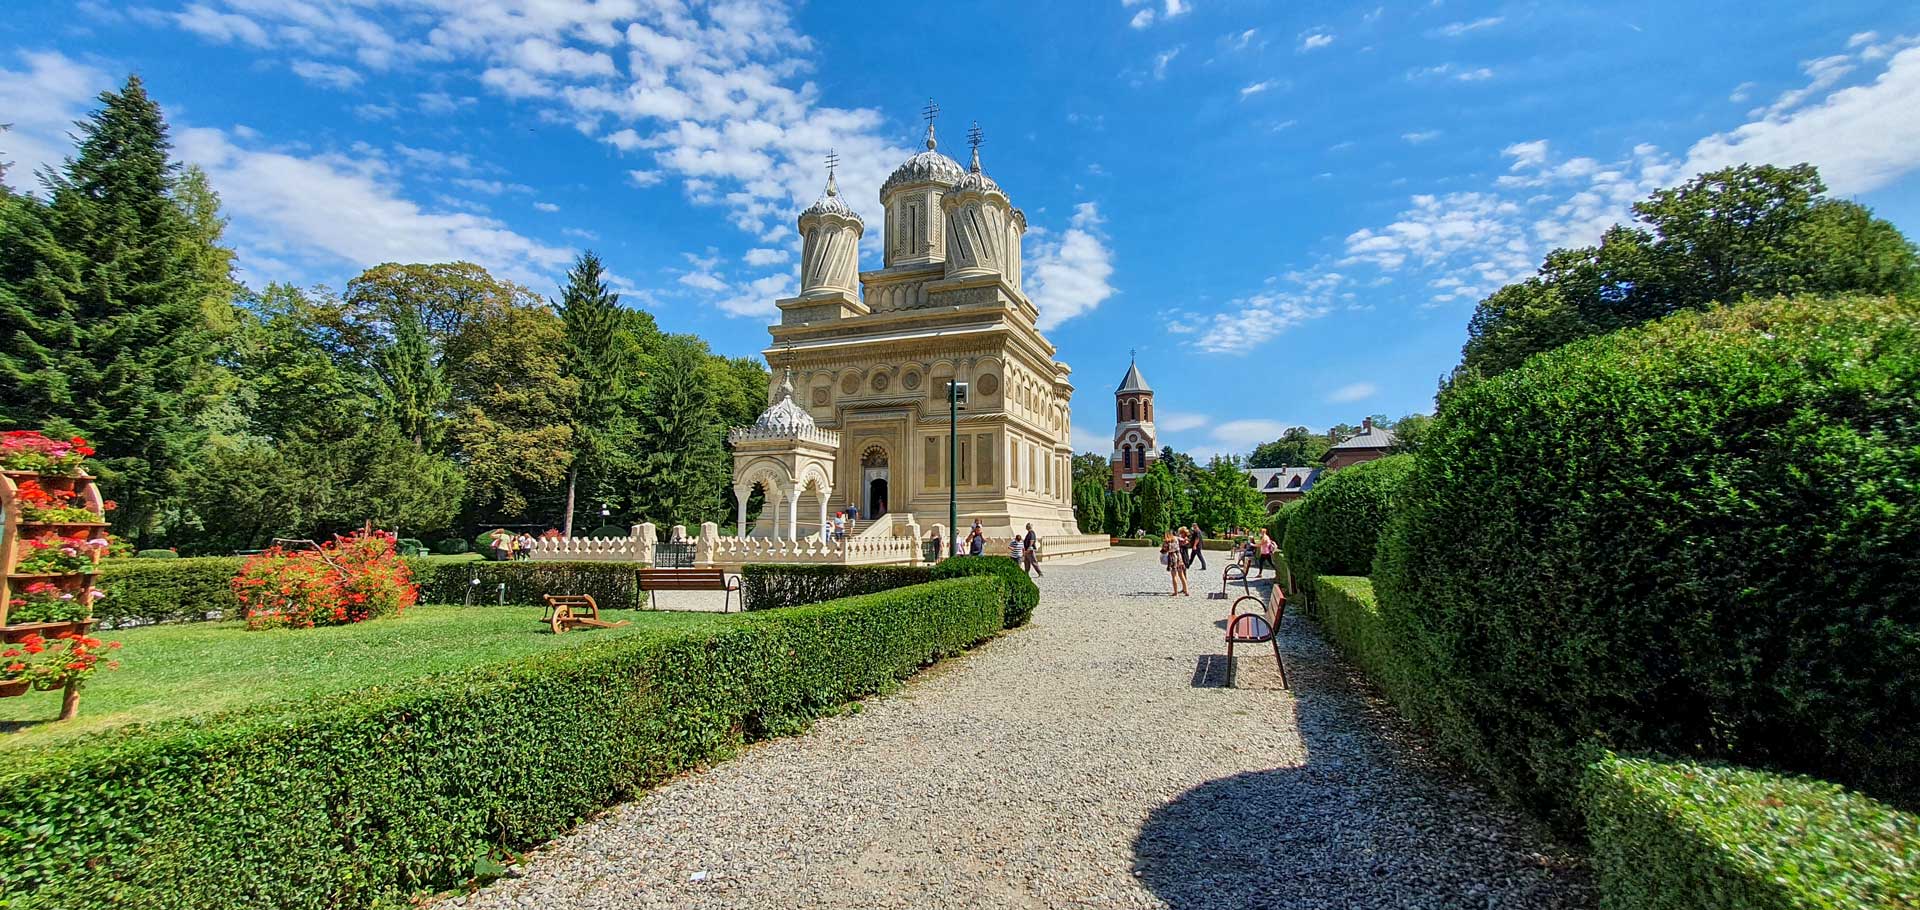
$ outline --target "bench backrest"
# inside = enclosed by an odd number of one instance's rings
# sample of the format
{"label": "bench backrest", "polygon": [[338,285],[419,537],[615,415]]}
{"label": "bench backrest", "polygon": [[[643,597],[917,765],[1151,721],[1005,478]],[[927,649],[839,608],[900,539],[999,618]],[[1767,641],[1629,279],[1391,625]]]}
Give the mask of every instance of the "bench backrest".
{"label": "bench backrest", "polygon": [[544,599],[549,606],[557,606],[575,607],[584,606],[597,609],[597,605],[591,595],[543,595]]}
{"label": "bench backrest", "polygon": [[639,577],[642,588],[656,590],[722,588],[726,586],[725,571],[717,569],[639,569]]}
{"label": "bench backrest", "polygon": [[1271,589],[1266,616],[1269,627],[1278,630],[1284,612],[1286,601],[1286,596],[1281,586],[1276,582]]}

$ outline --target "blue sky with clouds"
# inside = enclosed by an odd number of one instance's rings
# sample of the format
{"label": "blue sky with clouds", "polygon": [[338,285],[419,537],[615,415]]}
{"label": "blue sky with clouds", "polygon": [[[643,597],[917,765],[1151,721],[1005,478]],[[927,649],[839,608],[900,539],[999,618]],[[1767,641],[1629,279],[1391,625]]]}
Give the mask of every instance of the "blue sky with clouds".
{"label": "blue sky with clouds", "polygon": [[1436,380],[1454,364],[1474,302],[1560,245],[1589,243],[1651,189],[1738,161],[1819,164],[1832,189],[1920,234],[1920,6],[1898,2],[1601,4],[1433,2],[1306,6],[1220,0],[1101,0],[1087,3],[785,4],[768,0],[149,0],[12,0],[0,29],[0,152],[15,187],[65,151],[64,133],[97,92],[138,71],[169,114],[180,156],[205,168],[224,197],[243,280],[339,284],[372,263],[467,258],[548,295],[578,249],[598,249],[632,305],[648,307],[668,330],[699,332],[726,354],[762,349],[774,299],[795,287],[794,213],[819,193],[828,148],[842,156],[841,188],[876,226],[878,183],[919,144],[925,100],[938,98],[943,149],[959,157],[968,124],[982,125],[984,165],[1029,215],[1027,287],[1076,379],[1076,446],[1106,452],[1113,390],[1133,348],[1157,393],[1164,441],[1195,452],[1243,452],[1295,422],[1314,427],[1429,409]]}

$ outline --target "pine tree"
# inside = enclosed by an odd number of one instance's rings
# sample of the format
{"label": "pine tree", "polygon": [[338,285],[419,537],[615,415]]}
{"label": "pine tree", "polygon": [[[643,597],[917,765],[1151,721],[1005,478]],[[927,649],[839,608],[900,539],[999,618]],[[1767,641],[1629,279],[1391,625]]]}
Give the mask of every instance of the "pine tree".
{"label": "pine tree", "polygon": [[79,280],[79,261],[60,247],[49,231],[46,207],[32,196],[14,194],[0,185],[0,427],[37,427],[57,413],[65,413],[73,398],[62,366],[62,354],[79,346],[71,311],[71,294]]}
{"label": "pine tree", "polygon": [[568,274],[568,283],[556,305],[565,327],[565,350],[561,373],[578,384],[572,406],[575,452],[567,476],[563,533],[572,536],[578,481],[582,466],[599,467],[613,449],[628,398],[629,382],[637,369],[637,352],[617,295],[606,286],[601,260],[591,250],[581,254]]}
{"label": "pine tree", "polygon": [[[202,210],[206,222],[195,224],[178,200],[180,170],[169,158],[168,130],[161,113],[135,76],[119,91],[100,94],[101,109],[78,124],[78,155],[45,179],[50,198],[47,213],[48,234],[60,250],[49,249],[33,266],[46,292],[61,284],[65,302],[44,298],[37,303],[59,333],[70,318],[68,337],[44,343],[67,386],[48,402],[49,419],[63,418],[84,433],[101,453],[102,477],[121,506],[117,522],[123,531],[143,539],[156,533],[156,520],[174,491],[180,467],[200,446],[205,434],[195,422],[218,383],[208,377],[216,369],[219,337],[208,317],[231,291],[218,241],[216,213]],[[65,282],[67,270],[78,271],[74,281]]]}
{"label": "pine tree", "polygon": [[721,430],[711,393],[701,376],[705,354],[690,343],[671,344],[661,358],[661,368],[649,377],[641,417],[641,443],[644,450],[638,464],[638,495],[642,514],[659,522],[694,524],[718,513],[728,465]]}
{"label": "pine tree", "polygon": [[435,359],[424,322],[412,311],[404,309],[393,324],[393,338],[377,355],[377,372],[381,387],[379,407],[382,418],[423,451],[436,451],[444,434],[445,424],[443,411],[450,394],[444,374]]}

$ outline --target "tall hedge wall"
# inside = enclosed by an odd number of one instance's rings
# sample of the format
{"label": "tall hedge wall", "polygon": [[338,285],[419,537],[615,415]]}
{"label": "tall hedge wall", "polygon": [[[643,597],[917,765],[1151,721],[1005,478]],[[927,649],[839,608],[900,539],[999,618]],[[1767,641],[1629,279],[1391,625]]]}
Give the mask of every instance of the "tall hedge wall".
{"label": "tall hedge wall", "polygon": [[1377,540],[1392,510],[1392,499],[1413,468],[1412,455],[1396,455],[1357,464],[1322,476],[1289,515],[1282,546],[1298,583],[1310,594],[1313,588],[1305,582],[1317,575],[1368,575],[1372,568]]}
{"label": "tall hedge wall", "polygon": [[471,878],[476,860],[554,837],[605,805],[678,771],[723,757],[751,738],[788,733],[848,700],[884,689],[921,666],[998,633],[1004,622],[1005,587],[995,578],[968,578],[730,619],[720,631],[616,639],[504,664],[306,703],[125,731],[67,751],[0,758],[0,896],[50,910],[127,906],[232,910],[400,906],[413,896],[454,886]]}
{"label": "tall hedge wall", "polygon": [[1030,620],[1039,600],[1039,588],[1017,562],[1007,556],[957,556],[943,560],[933,568],[933,578],[940,579],[985,575],[1000,578],[1007,592],[1007,598],[1004,615],[1006,628],[1016,628],[1024,625]]}
{"label": "tall hedge wall", "polygon": [[919,566],[860,566],[749,564],[741,568],[741,597],[744,610],[753,611],[789,607],[881,591],[923,583],[932,579],[932,568]]}
{"label": "tall hedge wall", "polygon": [[1373,573],[1387,630],[1423,674],[1430,701],[1412,706],[1439,730],[1443,743],[1507,794],[1564,821],[1578,822],[1567,800],[1582,774],[1582,739],[1617,749],[1716,759],[1814,774],[1912,808],[1920,799],[1920,538],[1920,304],[1888,299],[1768,300],[1683,315],[1534,357],[1512,373],[1450,390],[1424,440]]}

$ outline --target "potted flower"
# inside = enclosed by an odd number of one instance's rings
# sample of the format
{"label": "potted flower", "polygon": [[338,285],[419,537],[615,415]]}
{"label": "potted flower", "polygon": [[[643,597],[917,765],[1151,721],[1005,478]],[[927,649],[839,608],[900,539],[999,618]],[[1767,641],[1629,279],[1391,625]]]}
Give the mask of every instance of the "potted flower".
{"label": "potted flower", "polygon": [[10,471],[62,475],[73,475],[80,469],[85,458],[96,453],[82,437],[76,436],[64,441],[51,438],[37,431],[17,430],[0,434],[0,469]]}
{"label": "potted flower", "polygon": [[[90,586],[81,591],[70,590],[52,582],[42,580],[30,583],[11,600],[8,612],[8,623],[15,625],[30,623],[79,623],[87,621],[91,615],[91,605],[99,599],[105,597],[105,592]],[[82,628],[71,631],[86,631]]]}
{"label": "potted flower", "polygon": [[20,575],[55,574],[69,574],[86,572],[92,569],[98,555],[103,555],[113,545],[108,535],[90,536],[89,532],[82,530],[63,536],[51,532],[19,541],[20,553],[13,572]]}
{"label": "potted flower", "polygon": [[[37,479],[26,479],[16,487],[16,500],[21,510],[21,517],[24,521],[40,523],[97,523],[102,519],[80,502],[81,494],[78,490],[49,490],[42,486]],[[103,508],[110,509],[117,505],[109,501],[103,504]]]}
{"label": "potted flower", "polygon": [[115,660],[103,660],[104,655],[121,647],[120,642],[103,642],[97,638],[69,632],[50,639],[32,634],[0,651],[0,697],[19,695],[30,689],[45,691],[64,688],[67,692],[59,719],[71,719],[77,712],[78,694],[85,681],[100,669],[117,670],[120,664]]}

